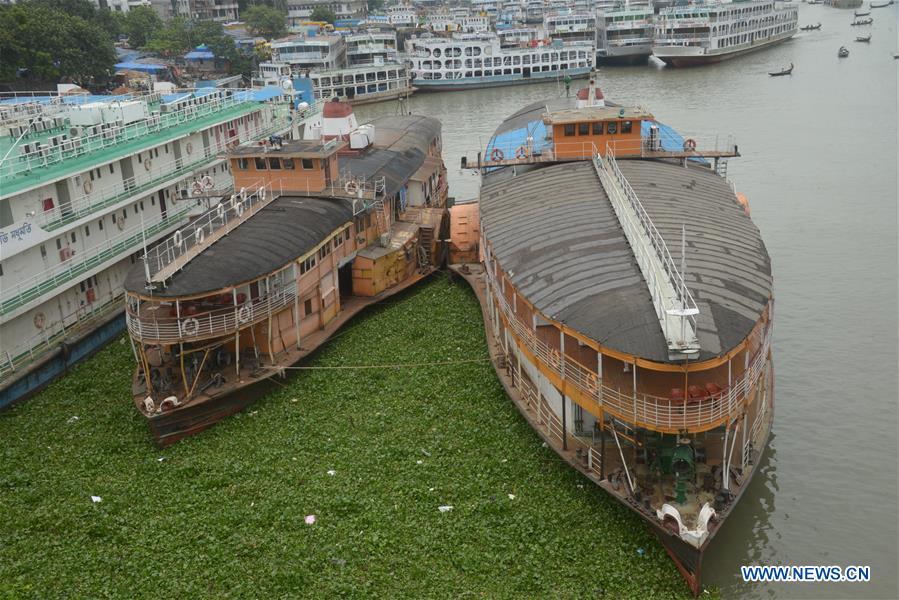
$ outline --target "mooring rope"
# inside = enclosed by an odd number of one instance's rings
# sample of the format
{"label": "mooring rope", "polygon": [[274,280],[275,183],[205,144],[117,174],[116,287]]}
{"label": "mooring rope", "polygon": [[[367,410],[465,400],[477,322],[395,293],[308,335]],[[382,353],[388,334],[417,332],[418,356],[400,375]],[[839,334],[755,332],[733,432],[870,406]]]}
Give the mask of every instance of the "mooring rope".
{"label": "mooring rope", "polygon": [[480,358],[478,359],[466,359],[434,362],[428,363],[405,363],[389,364],[367,365],[350,365],[328,366],[299,366],[281,367],[273,365],[265,365],[261,367],[272,370],[339,370],[372,369],[405,368],[412,368],[458,364],[485,362],[490,362],[491,358]]}

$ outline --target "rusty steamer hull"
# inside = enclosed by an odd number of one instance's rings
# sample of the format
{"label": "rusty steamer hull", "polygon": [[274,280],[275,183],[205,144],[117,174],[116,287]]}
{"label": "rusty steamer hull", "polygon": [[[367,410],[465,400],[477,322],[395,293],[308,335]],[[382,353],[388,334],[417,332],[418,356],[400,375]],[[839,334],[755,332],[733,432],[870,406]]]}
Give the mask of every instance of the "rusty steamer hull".
{"label": "rusty steamer hull", "polygon": [[[768,442],[773,420],[773,299],[770,261],[758,230],[748,216],[748,203],[712,165],[737,154],[736,149],[704,149],[692,139],[667,147],[656,134],[659,125],[646,109],[607,106],[592,85],[575,99],[559,99],[526,107],[502,124],[482,156],[501,157],[478,164],[484,171],[476,218],[454,214],[451,256],[479,297],[496,370],[508,394],[531,425],[560,456],[640,516],[657,535],[694,593],[701,591],[703,557],[748,486]],[[545,144],[532,134],[538,122],[546,127]]]}

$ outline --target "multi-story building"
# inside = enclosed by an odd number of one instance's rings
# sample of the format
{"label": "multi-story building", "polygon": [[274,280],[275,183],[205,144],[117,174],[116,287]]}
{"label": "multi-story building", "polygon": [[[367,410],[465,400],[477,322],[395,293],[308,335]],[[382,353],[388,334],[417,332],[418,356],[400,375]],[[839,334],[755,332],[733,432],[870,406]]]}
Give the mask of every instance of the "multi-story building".
{"label": "multi-story building", "polygon": [[330,9],[338,19],[357,18],[364,17],[368,12],[366,0],[293,0],[287,4],[288,16],[288,25],[297,26],[303,22],[309,21],[314,10],[319,7]]}

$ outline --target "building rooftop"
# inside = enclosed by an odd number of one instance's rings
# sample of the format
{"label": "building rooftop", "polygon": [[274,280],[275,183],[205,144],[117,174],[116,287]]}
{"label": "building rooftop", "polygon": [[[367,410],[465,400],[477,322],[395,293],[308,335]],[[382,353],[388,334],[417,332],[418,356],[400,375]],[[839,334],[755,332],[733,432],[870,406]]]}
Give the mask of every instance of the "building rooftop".
{"label": "building rooftop", "polygon": [[268,145],[250,145],[240,146],[232,150],[228,155],[233,156],[244,156],[279,155],[302,158],[324,158],[330,156],[346,146],[346,142],[338,139],[334,139],[324,143],[319,140],[284,140],[279,148]]}
{"label": "building rooftop", "polygon": [[559,110],[547,113],[544,117],[545,124],[561,124],[607,120],[619,118],[624,119],[652,119],[653,115],[641,107],[596,106]]}

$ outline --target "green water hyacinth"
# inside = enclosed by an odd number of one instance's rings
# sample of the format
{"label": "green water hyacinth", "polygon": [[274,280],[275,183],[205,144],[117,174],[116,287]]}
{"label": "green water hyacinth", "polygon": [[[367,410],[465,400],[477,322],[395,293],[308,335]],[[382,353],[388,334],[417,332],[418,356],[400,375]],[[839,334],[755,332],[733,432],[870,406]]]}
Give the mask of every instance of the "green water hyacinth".
{"label": "green water hyacinth", "polygon": [[[666,553],[639,520],[544,447],[504,393],[488,361],[388,369],[297,371],[245,412],[160,452],[152,443],[147,425],[131,404],[130,384],[134,365],[128,342],[121,338],[33,399],[0,414],[0,597],[124,597],[171,598],[220,597],[579,598],[688,598],[688,591]],[[480,308],[468,287],[439,276],[359,317],[304,365],[321,366],[444,362],[488,357]]]}

